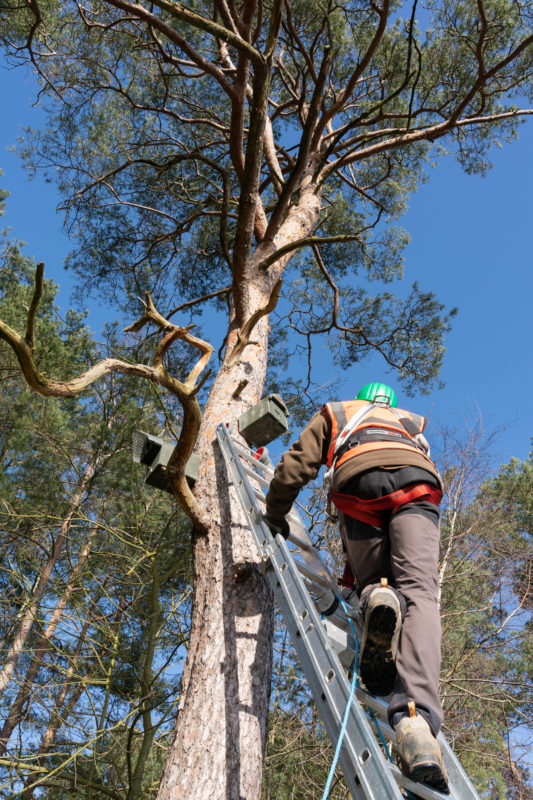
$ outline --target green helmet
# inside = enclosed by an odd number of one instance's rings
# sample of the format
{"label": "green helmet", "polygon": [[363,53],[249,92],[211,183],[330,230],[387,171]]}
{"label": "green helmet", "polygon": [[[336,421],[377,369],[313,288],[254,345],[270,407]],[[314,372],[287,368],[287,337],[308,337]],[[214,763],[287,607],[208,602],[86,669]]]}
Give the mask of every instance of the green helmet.
{"label": "green helmet", "polygon": [[360,400],[366,400],[370,402],[374,402],[393,407],[397,407],[397,400],[396,395],[393,389],[383,383],[372,382],[367,384],[360,389],[355,399]]}

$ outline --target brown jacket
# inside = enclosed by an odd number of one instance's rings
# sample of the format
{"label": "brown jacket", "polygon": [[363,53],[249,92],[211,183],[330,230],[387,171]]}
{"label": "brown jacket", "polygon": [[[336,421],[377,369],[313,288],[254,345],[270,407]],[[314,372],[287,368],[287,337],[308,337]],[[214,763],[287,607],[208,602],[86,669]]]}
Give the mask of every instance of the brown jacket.
{"label": "brown jacket", "polygon": [[[273,517],[282,517],[288,513],[299,492],[306,484],[315,479],[322,464],[326,463],[332,433],[330,420],[326,407],[313,416],[298,439],[282,457],[275,470],[266,499],[266,512]],[[356,475],[367,470],[376,468],[395,469],[407,466],[418,466],[430,472],[441,487],[441,480],[435,465],[424,455],[414,448],[407,450],[387,449],[382,446],[378,449],[369,451],[348,460],[335,470],[331,487],[332,491],[341,491],[343,485]]]}

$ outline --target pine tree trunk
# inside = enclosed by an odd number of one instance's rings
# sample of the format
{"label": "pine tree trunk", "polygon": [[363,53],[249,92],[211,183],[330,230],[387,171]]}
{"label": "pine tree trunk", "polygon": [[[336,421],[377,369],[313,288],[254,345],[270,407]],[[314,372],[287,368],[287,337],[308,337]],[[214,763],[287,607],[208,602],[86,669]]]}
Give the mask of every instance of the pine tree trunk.
{"label": "pine tree trunk", "polygon": [[[257,567],[258,555],[236,500],[231,497],[225,465],[215,438],[215,428],[221,421],[233,421],[260,398],[265,373],[264,346],[246,347],[243,360],[230,369],[222,369],[217,378],[204,415],[198,452],[202,464],[195,491],[210,521],[209,534],[193,541],[195,586],[190,645],[175,736],[158,797],[163,800],[184,796],[193,800],[233,798],[252,800],[259,797],[271,671],[271,640],[273,605],[268,585]],[[254,340],[266,338],[267,321],[262,319],[254,333]],[[239,399],[232,399],[232,393],[243,378],[250,380]]]}
{"label": "pine tree trunk", "polygon": [[[236,363],[231,364],[230,356],[237,332],[230,333],[224,362],[215,380],[204,413],[196,452],[200,457],[201,465],[195,493],[210,522],[208,535],[194,537],[193,544],[194,597],[189,651],[182,683],[182,692],[175,731],[160,785],[158,800],[207,800],[258,800],[261,793],[262,765],[266,740],[272,658],[273,600],[269,587],[258,566],[258,554],[240,507],[230,487],[224,462],[216,441],[215,429],[222,422],[235,422],[242,413],[261,399],[267,368],[268,318],[264,315],[253,329],[250,342]],[[264,307],[289,257],[279,260],[267,274],[254,269],[254,265],[276,248],[309,234],[318,219],[319,197],[308,183],[307,190],[302,189],[299,202],[273,243],[259,247],[247,272],[248,314]],[[237,398],[232,395],[241,381],[248,381]]]}

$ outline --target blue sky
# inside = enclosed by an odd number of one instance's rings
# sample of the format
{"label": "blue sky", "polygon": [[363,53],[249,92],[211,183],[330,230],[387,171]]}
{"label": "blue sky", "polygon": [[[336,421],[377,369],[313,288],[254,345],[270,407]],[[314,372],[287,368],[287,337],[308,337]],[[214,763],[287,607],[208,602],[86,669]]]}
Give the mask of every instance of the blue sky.
{"label": "blue sky", "polygon": [[[495,465],[512,457],[526,458],[531,446],[533,406],[532,306],[533,302],[532,253],[533,120],[527,120],[518,141],[492,152],[494,167],[486,178],[465,175],[451,156],[443,160],[430,172],[430,180],[411,198],[409,211],[402,222],[412,238],[406,253],[406,282],[418,281],[424,290],[432,289],[447,307],[459,306],[459,314],[447,339],[447,351],[442,377],[447,387],[414,400],[399,397],[399,402],[430,417],[430,421],[461,425],[464,417],[472,422],[480,415],[487,428],[506,426],[494,451]],[[21,70],[11,71],[0,70],[0,79],[4,112],[0,127],[0,168],[5,172],[0,185],[11,192],[3,224],[11,227],[13,236],[28,243],[25,252],[46,263],[46,275],[61,285],[60,304],[64,310],[69,304],[72,283],[62,264],[71,246],[62,229],[63,219],[56,211],[59,198],[54,186],[38,177],[30,181],[17,156],[7,148],[15,143],[23,125],[39,126],[43,120],[40,110],[30,106],[32,91]],[[346,392],[374,379],[395,383],[373,360],[372,368],[361,365],[346,377]],[[109,313],[91,301],[89,323],[96,332]]]}

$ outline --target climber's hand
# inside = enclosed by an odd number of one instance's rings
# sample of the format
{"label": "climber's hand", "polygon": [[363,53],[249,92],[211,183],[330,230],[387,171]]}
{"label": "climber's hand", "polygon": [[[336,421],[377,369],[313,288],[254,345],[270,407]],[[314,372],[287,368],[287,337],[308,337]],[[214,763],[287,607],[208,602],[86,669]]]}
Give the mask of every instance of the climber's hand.
{"label": "climber's hand", "polygon": [[287,539],[290,533],[290,527],[286,517],[275,517],[265,513],[264,518],[266,523],[274,536],[279,533],[283,536],[283,538]]}

